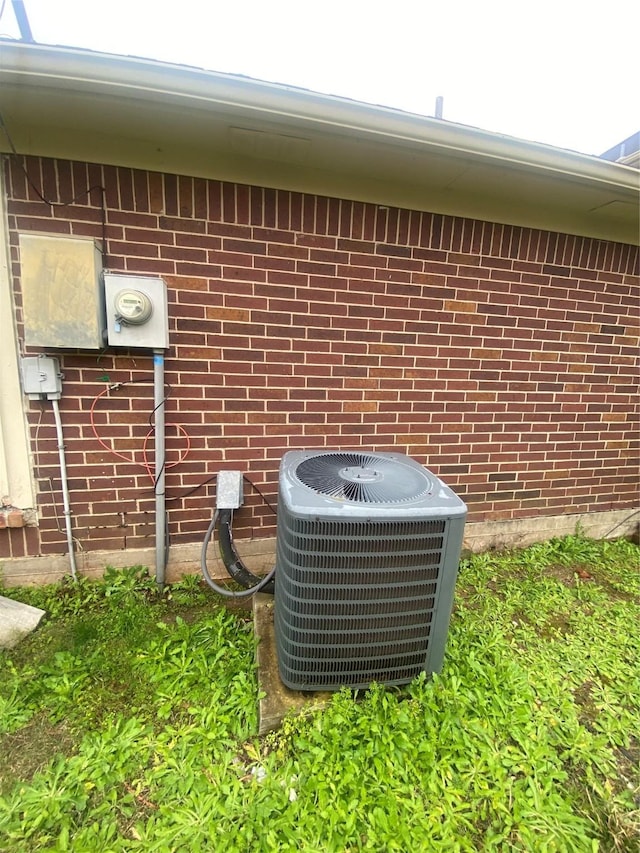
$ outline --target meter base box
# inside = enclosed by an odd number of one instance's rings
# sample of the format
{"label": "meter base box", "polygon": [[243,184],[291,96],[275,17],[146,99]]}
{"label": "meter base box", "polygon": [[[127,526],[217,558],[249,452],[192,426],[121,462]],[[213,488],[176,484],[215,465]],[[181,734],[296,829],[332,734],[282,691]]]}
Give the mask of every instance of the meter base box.
{"label": "meter base box", "polygon": [[[167,289],[163,279],[147,277],[105,273],[104,278],[107,333],[108,346],[132,348],[165,349],[169,347],[168,332]],[[151,311],[146,310],[150,303]],[[139,304],[136,310],[136,298]]]}

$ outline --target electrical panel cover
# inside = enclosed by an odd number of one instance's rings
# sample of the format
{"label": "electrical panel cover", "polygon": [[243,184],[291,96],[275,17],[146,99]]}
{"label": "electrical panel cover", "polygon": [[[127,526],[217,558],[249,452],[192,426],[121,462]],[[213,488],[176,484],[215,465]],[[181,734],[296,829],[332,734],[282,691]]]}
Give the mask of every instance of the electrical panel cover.
{"label": "electrical panel cover", "polygon": [[100,280],[102,264],[100,251],[92,239],[32,234],[20,234],[21,283],[25,341],[26,346],[53,348],[74,348],[86,350],[103,349],[104,314]]}

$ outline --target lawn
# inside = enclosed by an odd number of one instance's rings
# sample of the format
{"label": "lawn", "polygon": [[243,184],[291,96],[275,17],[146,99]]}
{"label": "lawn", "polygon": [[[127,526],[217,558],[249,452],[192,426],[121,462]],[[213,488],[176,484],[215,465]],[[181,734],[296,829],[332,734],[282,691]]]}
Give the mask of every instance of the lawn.
{"label": "lawn", "polygon": [[240,851],[518,851],[640,851],[640,548],[627,541],[596,542],[575,535],[509,553],[487,553],[466,558],[461,566],[445,664],[440,677],[422,677],[404,688],[373,687],[356,695],[336,693],[328,707],[307,717],[287,719],[279,731],[258,739],[254,639],[249,610],[225,607],[197,578],[188,578],[158,597],[145,569],[108,570],[104,581],[2,591],[48,610],[38,630],[14,650],[0,654],[0,851]]}

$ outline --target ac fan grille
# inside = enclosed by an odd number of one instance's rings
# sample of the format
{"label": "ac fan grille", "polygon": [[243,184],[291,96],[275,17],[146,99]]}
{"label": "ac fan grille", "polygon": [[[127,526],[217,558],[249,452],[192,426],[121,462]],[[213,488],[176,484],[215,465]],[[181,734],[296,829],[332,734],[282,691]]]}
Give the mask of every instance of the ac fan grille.
{"label": "ac fan grille", "polygon": [[394,458],[373,454],[339,452],[313,455],[299,463],[295,473],[300,482],[317,493],[342,501],[354,502],[360,504],[395,504],[416,500],[429,494],[432,488],[432,482],[427,472],[416,465],[405,465]]}

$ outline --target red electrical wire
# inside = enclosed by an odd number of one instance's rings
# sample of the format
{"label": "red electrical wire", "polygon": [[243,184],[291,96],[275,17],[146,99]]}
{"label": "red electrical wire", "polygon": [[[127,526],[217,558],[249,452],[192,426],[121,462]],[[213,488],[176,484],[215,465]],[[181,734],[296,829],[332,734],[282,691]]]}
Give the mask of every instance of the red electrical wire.
{"label": "red electrical wire", "polygon": [[[122,382],[107,386],[104,390],[94,397],[90,409],[90,422],[94,436],[102,447],[113,455],[127,462],[138,466],[144,468],[152,481],[155,483],[155,476],[152,468],[148,461],[147,454],[147,448],[149,437],[154,434],[155,428],[153,424],[145,436],[142,447],[143,458],[142,462],[121,453],[105,442],[98,433],[97,426],[95,422],[95,409],[96,405],[101,398],[111,390],[116,390],[126,384],[131,384],[126,382]],[[182,431],[186,439],[187,447],[180,455],[179,459],[175,462],[165,465],[165,469],[169,469],[175,467],[183,462],[187,457],[191,448],[190,436],[182,425],[169,423],[168,426],[175,426],[178,431]]]}

